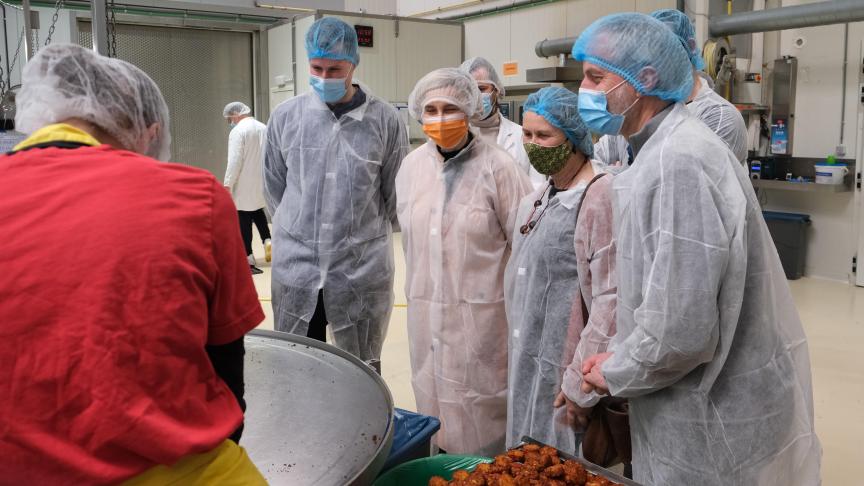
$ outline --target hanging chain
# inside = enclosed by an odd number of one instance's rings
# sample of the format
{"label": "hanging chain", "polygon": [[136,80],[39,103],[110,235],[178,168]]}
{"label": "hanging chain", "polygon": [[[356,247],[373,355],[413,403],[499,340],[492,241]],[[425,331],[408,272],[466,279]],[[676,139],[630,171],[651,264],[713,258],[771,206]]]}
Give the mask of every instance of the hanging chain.
{"label": "hanging chain", "polygon": [[116,23],[115,0],[109,0],[106,11],[106,21],[108,34],[110,38],[108,48],[108,53],[109,57],[116,58],[117,56],[116,36]]}
{"label": "hanging chain", "polygon": [[34,55],[39,49],[39,31],[38,29],[34,29],[32,38],[33,42],[33,49]]}
{"label": "hanging chain", "polygon": [[13,72],[19,58],[24,38],[24,32],[22,28],[21,34],[20,32],[17,48],[11,63],[9,72],[7,74],[7,83],[11,89],[12,84],[11,80],[12,70]]}
{"label": "hanging chain", "polygon": [[48,35],[44,45],[47,46],[51,43],[55,28],[59,18],[59,14],[65,0],[57,0],[55,5],[55,9],[50,27],[48,31]]}

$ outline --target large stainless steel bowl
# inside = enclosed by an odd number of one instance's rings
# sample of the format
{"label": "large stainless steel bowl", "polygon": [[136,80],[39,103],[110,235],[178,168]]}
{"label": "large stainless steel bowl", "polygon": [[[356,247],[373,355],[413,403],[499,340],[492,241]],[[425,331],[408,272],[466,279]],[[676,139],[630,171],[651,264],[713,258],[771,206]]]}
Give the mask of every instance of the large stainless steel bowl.
{"label": "large stainless steel bowl", "polygon": [[386,460],[392,444],[394,406],[390,392],[379,375],[357,358],[332,346],[308,338],[272,331],[253,331],[246,337],[245,394],[247,404],[244,433],[241,442],[255,464],[272,485],[368,485],[372,483]]}

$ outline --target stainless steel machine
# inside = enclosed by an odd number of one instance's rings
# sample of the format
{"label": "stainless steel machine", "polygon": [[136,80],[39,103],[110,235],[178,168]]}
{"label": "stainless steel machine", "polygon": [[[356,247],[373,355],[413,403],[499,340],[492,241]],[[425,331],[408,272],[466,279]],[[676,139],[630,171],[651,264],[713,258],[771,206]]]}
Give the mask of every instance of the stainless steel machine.
{"label": "stainless steel machine", "polygon": [[370,485],[384,465],[392,444],[394,425],[394,407],[392,397],[382,378],[359,359],[334,347],[309,338],[271,331],[255,330],[246,336],[245,397],[247,404],[245,428],[241,443],[271,485]]}

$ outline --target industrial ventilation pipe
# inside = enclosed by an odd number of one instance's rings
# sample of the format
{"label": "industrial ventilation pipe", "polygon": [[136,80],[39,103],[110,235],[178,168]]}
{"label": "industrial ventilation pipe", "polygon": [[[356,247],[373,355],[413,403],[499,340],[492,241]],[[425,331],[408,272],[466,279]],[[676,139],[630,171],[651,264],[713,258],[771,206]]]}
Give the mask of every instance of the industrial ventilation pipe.
{"label": "industrial ventilation pipe", "polygon": [[[740,13],[726,16],[715,16],[709,22],[709,36],[714,38],[731,35],[773,31],[854,22],[864,20],[864,0],[834,0],[817,3]],[[546,40],[539,42],[535,45],[535,53],[540,57],[550,57],[569,53],[577,37],[569,37],[560,39]]]}

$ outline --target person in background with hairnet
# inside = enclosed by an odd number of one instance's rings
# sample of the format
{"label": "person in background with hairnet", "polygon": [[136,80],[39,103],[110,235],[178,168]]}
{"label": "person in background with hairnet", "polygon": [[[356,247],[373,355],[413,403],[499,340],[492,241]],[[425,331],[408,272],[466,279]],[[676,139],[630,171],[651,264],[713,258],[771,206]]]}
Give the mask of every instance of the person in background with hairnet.
{"label": "person in background with hairnet", "polygon": [[503,83],[493,65],[483,57],[475,57],[467,60],[461,65],[461,69],[467,71],[476,81],[481,94],[482,110],[468,121],[480,138],[492,145],[497,145],[511,155],[518,165],[529,177],[534,189],[545,186],[547,178],[535,170],[531,165],[522,143],[522,127],[501,115],[499,108],[499,101],[505,94]]}
{"label": "person in background with hairnet", "polygon": [[224,108],[223,115],[229,122],[230,127],[227,168],[223,184],[232,195],[237,209],[241,231],[249,264],[253,274],[260,274],[264,272],[257,268],[252,248],[252,227],[254,222],[265,248],[265,261],[271,262],[271,237],[266,214],[264,210],[265,202],[264,198],[262,162],[267,129],[265,125],[253,118],[251,108],[241,102],[231,102]]}
{"label": "person in background with hairnet", "polygon": [[[688,111],[704,123],[726,143],[733,152],[739,162],[746,163],[747,157],[747,130],[745,122],[739,110],[732,104],[714,91],[711,79],[701,70],[705,67],[697,44],[695,30],[689,18],[683,13],[674,9],[662,9],[654,12],[650,15],[665,24],[679,39],[687,53],[692,65],[693,87],[686,103]],[[612,136],[606,135],[601,138],[595,146],[595,152],[599,161],[611,167],[613,172],[618,172],[627,168],[633,162],[633,152],[624,136]]]}
{"label": "person in background with hairnet", "polygon": [[492,455],[504,449],[507,408],[507,324],[504,307],[503,280],[519,201],[532,190],[527,177],[501,148],[488,143],[469,130],[468,120],[482,109],[480,92],[469,74],[455,67],[435,70],[418,81],[409,98],[409,111],[421,124],[430,141],[408,154],[396,179],[399,218],[406,261],[407,320],[412,370],[412,383],[419,412],[441,419],[441,428],[436,437],[437,446],[449,453]]}
{"label": "person in background with hairnet", "polygon": [[9,484],[163,485],[168,484],[267,484],[238,444],[243,420],[243,336],[264,319],[243,250],[235,209],[229,194],[209,172],[185,165],[160,163],[170,157],[169,112],[158,86],[143,72],[125,61],[107,58],[76,45],[55,44],[41,50],[24,68],[15,125],[29,137],[0,159],[0,227],[5,240],[0,259],[0,316],[4,337],[0,344],[1,439],[0,481]]}
{"label": "person in background with hairnet", "polygon": [[574,43],[572,58],[583,62],[585,77],[579,91],[579,114],[593,132],[626,136],[635,154],[633,165],[612,181],[618,282],[617,331],[607,352],[585,359],[583,391],[629,398],[634,480],[645,485],[818,485],[822,449],[814,431],[811,378],[807,341],[775,248],[747,174],[729,147],[684,105],[693,87],[692,65],[678,38],[661,22],[644,14],[609,15],[591,24]]}
{"label": "person in background with hairnet", "polygon": [[392,106],[351,80],[359,61],[357,37],[353,27],[338,18],[326,17],[315,22],[307,33],[306,47],[310,65],[310,82],[314,91],[292,98],[276,108],[269,121],[264,163],[266,200],[274,221],[273,304],[276,329],[325,341],[328,323],[336,346],[366,361],[379,361],[392,307],[394,271],[391,224],[396,222],[395,176],[408,149],[407,130]]}
{"label": "person in background with hairnet", "polygon": [[561,87],[548,87],[530,95],[524,105],[523,131],[526,150],[533,166],[539,173],[550,176],[550,182],[523,199],[519,206],[512,240],[513,248],[504,277],[505,299],[509,328],[508,447],[516,445],[525,435],[571,454],[578,453],[581,434],[591,409],[600,399],[599,395],[581,393],[583,358],[605,351],[615,325],[616,286],[614,278],[615,254],[612,236],[611,175],[595,173],[591,157],[593,150],[591,135],[579,116],[577,94]]}

